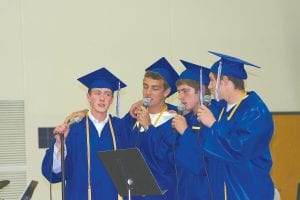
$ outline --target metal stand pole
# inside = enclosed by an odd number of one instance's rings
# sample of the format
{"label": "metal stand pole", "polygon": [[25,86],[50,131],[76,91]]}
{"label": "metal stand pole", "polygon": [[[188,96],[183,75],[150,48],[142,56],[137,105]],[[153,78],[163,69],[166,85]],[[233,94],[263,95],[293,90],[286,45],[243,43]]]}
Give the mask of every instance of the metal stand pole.
{"label": "metal stand pole", "polygon": [[131,187],[133,183],[133,181],[130,177],[127,181],[128,187],[128,200],[131,200]]}
{"label": "metal stand pole", "polygon": [[61,145],[61,184],[62,196],[62,200],[65,200],[65,170],[64,155],[64,150],[65,152],[64,145],[64,135],[62,134],[60,135]]}
{"label": "metal stand pole", "polygon": [[131,191],[132,190],[128,189],[128,200],[131,200]]}

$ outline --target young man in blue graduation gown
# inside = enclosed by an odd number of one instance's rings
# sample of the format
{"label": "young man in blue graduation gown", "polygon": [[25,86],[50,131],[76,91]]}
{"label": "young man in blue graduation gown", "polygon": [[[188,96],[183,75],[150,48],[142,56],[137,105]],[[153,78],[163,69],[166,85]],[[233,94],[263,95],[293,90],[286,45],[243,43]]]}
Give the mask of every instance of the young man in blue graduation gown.
{"label": "young man in blue graduation gown", "polygon": [[[168,160],[170,166],[174,166],[177,180],[176,193],[176,199],[179,200],[196,200],[203,199],[205,200],[212,199],[209,187],[209,181],[202,146],[204,136],[200,134],[200,128],[196,113],[200,105],[200,90],[204,93],[208,92],[207,88],[209,81],[209,69],[184,61],[181,62],[186,66],[186,70],[180,75],[176,83],[179,99],[184,106],[184,112],[179,115],[175,116],[173,120],[165,123],[165,127],[169,126],[163,134],[147,134],[148,138],[148,154],[152,155],[153,159],[162,160]],[[200,74],[202,74],[202,84],[200,81]],[[199,87],[200,83],[202,85],[201,90]],[[204,73],[200,73],[201,70]],[[172,122],[174,129],[172,128]]]}
{"label": "young man in blue graduation gown", "polygon": [[185,105],[185,109],[188,113],[183,116],[181,114],[174,117],[172,124],[175,129],[179,133],[176,144],[176,165],[178,173],[178,181],[179,199],[186,200],[184,199],[193,200],[205,200],[214,199],[212,193],[210,186],[210,178],[208,174],[208,169],[206,160],[203,149],[203,142],[206,136],[202,133],[200,124],[197,120],[197,111],[200,105],[203,101],[204,94],[208,95],[209,91],[207,87],[209,83],[209,69],[186,61],[181,61],[187,69],[181,73],[176,83],[178,93],[178,97],[182,104]]}
{"label": "young man in blue graduation gown", "polygon": [[[79,123],[75,124],[70,127],[64,123],[54,129],[55,141],[50,149],[47,150],[42,165],[42,173],[51,183],[56,183],[61,181],[60,148],[61,147],[59,134],[64,134],[65,138],[65,175],[66,181],[65,196],[67,200],[83,200],[88,199],[88,193],[91,194],[91,199],[100,200],[118,200],[118,195],[116,189],[103,164],[97,156],[97,151],[110,150],[119,148],[123,148],[126,144],[126,134],[122,134],[125,127],[120,119],[112,116],[108,114],[108,110],[113,101],[113,92],[126,86],[125,84],[112,74],[106,68],[102,68],[93,72],[78,79],[83,84],[88,88],[87,99],[90,105],[90,108],[86,115]],[[88,166],[88,159],[90,163]]]}
{"label": "young man in blue graduation gown", "polygon": [[270,174],[270,170],[272,166],[272,160],[269,147],[270,142],[273,134],[274,126],[271,113],[261,98],[253,91],[249,92],[245,91],[244,80],[248,77],[243,65],[256,66],[245,61],[226,55],[213,52],[209,52],[222,58],[211,67],[209,90],[215,94],[216,98],[220,100],[219,105],[220,109],[213,111],[203,105],[198,110],[198,116],[202,124],[206,126],[203,130],[207,137],[204,143],[204,150],[209,155],[208,159],[219,167],[222,175],[218,180],[215,180],[213,185],[214,193],[223,193],[227,199],[232,200],[238,199],[265,200],[270,200],[274,198],[274,186]]}
{"label": "young man in blue graduation gown", "polygon": [[166,59],[163,57],[149,67],[146,70],[143,81],[143,98],[150,98],[150,102],[149,105],[135,106],[136,109],[132,109],[133,115],[132,117],[129,112],[123,119],[130,126],[129,135],[132,146],[138,147],[144,157],[159,185],[162,190],[167,190],[164,195],[156,196],[134,197],[131,199],[138,200],[136,199],[155,200],[165,200],[167,199],[172,200],[176,199],[176,180],[174,167],[168,160],[161,156],[154,156],[151,151],[148,150],[152,148],[148,141],[148,136],[153,134],[158,135],[163,139],[158,142],[164,142],[167,146],[171,147],[175,138],[169,138],[165,137],[165,134],[171,131],[170,123],[175,114],[167,111],[172,110],[176,110],[176,107],[166,103],[165,99],[176,91],[175,81],[179,78],[177,73]]}

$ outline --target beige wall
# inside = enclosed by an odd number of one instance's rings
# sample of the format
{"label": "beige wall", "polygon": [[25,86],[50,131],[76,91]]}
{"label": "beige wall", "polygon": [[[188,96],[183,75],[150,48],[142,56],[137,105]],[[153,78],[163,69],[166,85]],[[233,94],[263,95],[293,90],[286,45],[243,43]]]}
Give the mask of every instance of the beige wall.
{"label": "beige wall", "polygon": [[[267,103],[272,111],[300,111],[300,88],[299,79],[300,69],[298,58],[300,50],[300,24],[299,1],[293,0],[242,1],[236,0],[222,1],[168,0],[153,0],[149,1],[133,0],[86,0],[82,1],[60,0],[0,0],[0,92],[0,99],[25,99],[26,130],[28,163],[28,180],[35,179],[40,181],[33,199],[42,199],[48,192],[48,184],[39,172],[44,150],[37,149],[37,128],[43,126],[53,126],[61,122],[65,116],[72,111],[87,107],[85,99],[85,90],[75,79],[104,65],[130,86],[122,92],[121,105],[121,113],[124,114],[132,101],[141,97],[141,80],[144,69],[161,56],[166,56],[180,73],[183,68],[178,59],[186,59],[192,62],[210,66],[217,58],[207,53],[209,49],[243,58],[263,67],[259,70],[249,69],[248,87],[257,91]],[[176,96],[170,101],[176,103]],[[58,186],[53,193],[60,191]]]}

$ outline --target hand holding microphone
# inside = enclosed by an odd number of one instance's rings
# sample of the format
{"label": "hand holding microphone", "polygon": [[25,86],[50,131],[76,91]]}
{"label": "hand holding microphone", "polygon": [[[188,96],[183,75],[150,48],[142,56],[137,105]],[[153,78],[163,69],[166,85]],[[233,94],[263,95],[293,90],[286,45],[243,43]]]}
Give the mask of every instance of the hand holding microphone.
{"label": "hand holding microphone", "polygon": [[204,95],[203,100],[203,105],[206,105],[204,106],[209,107],[211,103],[211,96],[209,95]]}
{"label": "hand holding microphone", "polygon": [[172,122],[173,132],[175,134],[177,132],[182,135],[186,129],[187,127],[187,123],[185,117],[184,118],[183,114],[185,110],[185,105],[183,104],[179,104],[177,107],[177,115],[173,118]]}
{"label": "hand holding microphone", "polygon": [[63,135],[64,135],[64,139],[65,138],[68,136],[70,128],[70,126],[76,123],[78,123],[82,120],[83,116],[79,115],[75,116],[73,117],[75,118],[69,119],[69,121],[60,125],[56,127],[55,128],[53,132],[54,136],[55,134],[56,143],[57,147],[60,147],[61,145],[61,141],[60,136]]}
{"label": "hand holding microphone", "polygon": [[205,106],[206,105],[201,105],[198,110],[197,113],[197,118],[199,122],[209,128],[213,125],[216,120],[213,114],[210,110],[210,109]]}
{"label": "hand holding microphone", "polygon": [[147,109],[150,104],[151,100],[151,98],[149,98],[145,97],[144,99],[143,97],[143,106]]}
{"label": "hand holding microphone", "polygon": [[145,106],[143,107],[148,108],[149,104],[150,104],[151,98],[143,98],[143,99],[136,102],[131,105],[129,112],[131,116],[131,117],[136,118],[137,118],[137,111],[140,106]]}
{"label": "hand holding microphone", "polygon": [[138,108],[137,107],[136,113],[136,117],[138,124],[137,122],[138,127],[140,124],[140,132],[142,132],[142,127],[146,130],[149,126],[150,124],[151,126],[151,121],[148,110],[148,106],[150,105],[151,99],[152,98],[143,98],[143,105]]}
{"label": "hand holding microphone", "polygon": [[201,124],[206,126],[210,128],[216,120],[214,116],[208,107],[210,106],[211,102],[211,97],[210,95],[206,95],[203,97],[203,101],[199,108],[197,112],[197,118],[200,123]]}
{"label": "hand holding microphone", "polygon": [[185,110],[185,104],[182,104],[182,103],[178,105],[177,108],[177,114],[179,115],[183,115]]}
{"label": "hand holding microphone", "polygon": [[84,118],[89,110],[87,109],[82,109],[84,110],[77,111],[72,113],[65,118],[64,123],[68,123],[66,124],[70,123],[70,121],[74,120],[75,118],[75,120]]}

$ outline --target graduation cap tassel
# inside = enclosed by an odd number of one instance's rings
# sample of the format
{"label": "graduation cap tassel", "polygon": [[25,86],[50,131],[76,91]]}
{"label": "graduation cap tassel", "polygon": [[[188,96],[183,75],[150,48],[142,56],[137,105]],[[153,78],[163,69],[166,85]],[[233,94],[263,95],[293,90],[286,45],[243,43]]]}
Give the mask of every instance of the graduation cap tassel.
{"label": "graduation cap tassel", "polygon": [[119,80],[118,85],[117,97],[116,106],[116,116],[119,117],[119,111],[120,97],[120,89],[121,85],[120,87],[120,82]]}
{"label": "graduation cap tassel", "polygon": [[215,92],[215,96],[217,101],[219,101],[219,93],[218,95],[220,80],[222,68],[222,61],[219,62],[217,77],[216,85]]}
{"label": "graduation cap tassel", "polygon": [[203,95],[204,97],[202,86],[203,82],[202,77],[202,66],[200,70],[200,74],[199,81],[200,79],[199,88],[199,93],[200,101],[200,105],[203,105]]}

